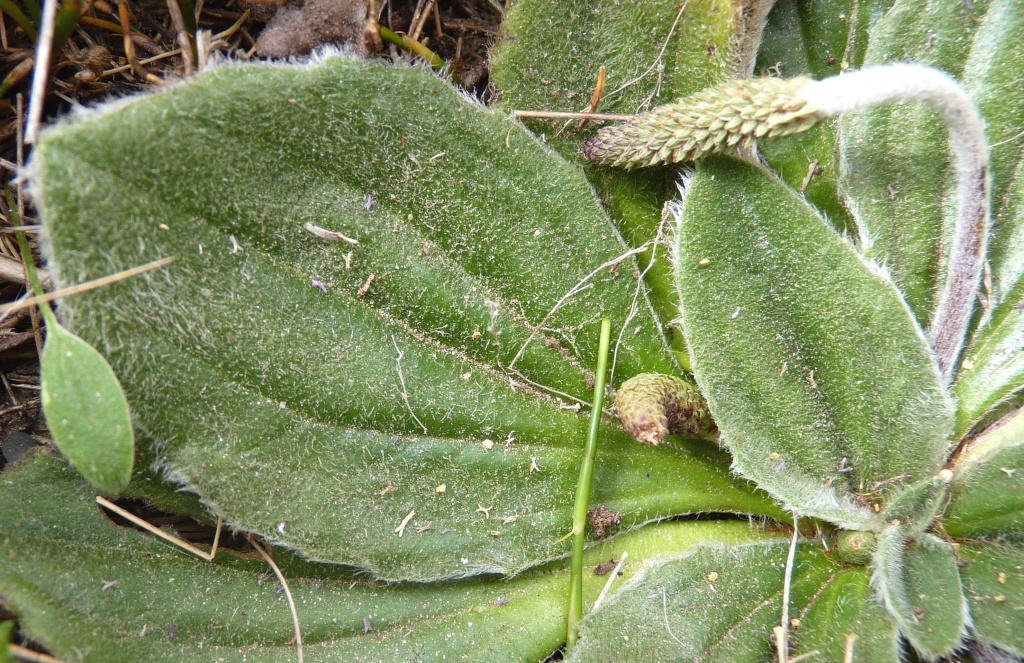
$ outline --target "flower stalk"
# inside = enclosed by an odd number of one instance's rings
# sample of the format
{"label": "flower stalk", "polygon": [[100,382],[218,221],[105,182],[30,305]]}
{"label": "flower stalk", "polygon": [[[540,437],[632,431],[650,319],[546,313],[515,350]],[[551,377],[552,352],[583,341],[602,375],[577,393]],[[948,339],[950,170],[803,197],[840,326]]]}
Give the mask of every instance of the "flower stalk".
{"label": "flower stalk", "polygon": [[637,116],[625,123],[602,128],[587,143],[583,152],[588,159],[609,165],[631,168],[693,160],[712,152],[749,147],[759,139],[785,136],[809,129],[823,119],[893,101],[923,101],[936,108],[948,126],[957,179],[957,213],[945,283],[927,334],[945,383],[951,382],[972,314],[983,269],[990,223],[988,162],[989,152],[983,121],[964,89],[951,77],[935,69],[916,64],[894,64],[860,70],[818,81],[803,78],[789,79],[767,78],[730,81]]}

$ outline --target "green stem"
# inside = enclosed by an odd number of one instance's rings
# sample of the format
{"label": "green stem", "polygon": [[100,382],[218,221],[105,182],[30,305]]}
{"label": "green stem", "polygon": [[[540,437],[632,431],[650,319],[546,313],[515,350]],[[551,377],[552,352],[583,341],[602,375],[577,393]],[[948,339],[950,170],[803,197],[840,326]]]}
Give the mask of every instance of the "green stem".
{"label": "green stem", "polygon": [[37,40],[37,33],[35,27],[29,18],[15,3],[10,0],[0,0],[0,10],[9,15],[25,32],[28,37],[34,42]]}
{"label": "green stem", "polygon": [[[23,231],[17,230],[16,235],[29,281],[36,296],[41,296],[45,293],[40,281],[39,281],[31,250],[27,237]],[[48,327],[55,327],[59,324],[48,302],[40,302],[40,308]],[[6,196],[11,218],[15,227],[21,226],[21,219],[10,191],[7,189]]]}
{"label": "green stem", "polygon": [[[389,29],[380,25],[380,34],[383,39],[398,46],[399,48],[417,55],[428,62],[435,70],[440,71],[447,65],[441,57],[418,41],[406,35],[400,35]],[[452,80],[460,86],[465,87],[453,71],[449,70]]]}
{"label": "green stem", "polygon": [[54,59],[56,58],[76,27],[82,14],[82,6],[80,0],[65,0],[60,6],[56,17],[52,50]]}
{"label": "green stem", "polygon": [[578,639],[577,627],[583,615],[583,557],[586,540],[585,536],[591,486],[596,456],[598,433],[602,412],[608,364],[611,330],[611,320],[605,317],[601,322],[600,338],[592,410],[585,452],[582,462],[575,498],[572,533],[573,537],[573,550],[570,580],[570,589],[567,624],[567,652]]}

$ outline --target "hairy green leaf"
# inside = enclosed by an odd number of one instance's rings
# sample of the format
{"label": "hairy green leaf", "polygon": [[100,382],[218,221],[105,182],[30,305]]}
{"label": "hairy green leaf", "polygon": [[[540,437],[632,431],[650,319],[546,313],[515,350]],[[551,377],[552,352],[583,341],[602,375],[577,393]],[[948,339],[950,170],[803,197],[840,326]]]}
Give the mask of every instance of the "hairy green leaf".
{"label": "hairy green leaf", "polygon": [[1019,546],[1003,546],[979,543],[965,543],[960,545],[959,552],[962,562],[961,573],[972,616],[972,625],[975,637],[985,644],[999,647],[1018,656],[1024,656],[1024,550]]}
{"label": "hairy green leaf", "polygon": [[906,487],[895,495],[882,513],[883,520],[890,523],[895,522],[903,526],[904,535],[910,539],[914,539],[928,529],[945,507],[948,499],[950,473],[944,471],[944,476],[936,476]]}
{"label": "hairy green leaf", "polygon": [[[719,82],[738,66],[741,51],[753,51],[741,36],[749,29],[744,23],[743,3],[733,0],[681,4],[674,0],[623,2],[616,0],[522,0],[509,7],[502,25],[502,36],[491,57],[491,78],[502,93],[501,106],[511,110],[580,111],[588,109],[600,65],[606,67],[606,85],[600,112],[634,113],[671,101]],[[581,158],[582,143],[595,131],[594,123],[580,130],[578,121],[530,120],[526,123],[569,160],[581,163],[627,241],[636,248],[658,236],[664,202],[675,194],[676,168],[665,168],[634,174],[595,166]],[[689,367],[683,339],[667,325],[678,317],[678,306],[665,250],[647,251],[639,257],[651,292],[651,300],[684,369]]]}
{"label": "hairy green leaf", "polygon": [[109,364],[95,348],[59,325],[51,324],[47,330],[47,336],[41,361],[41,402],[48,426],[58,447],[87,479],[100,490],[109,494],[119,493],[130,481],[134,459],[134,438],[130,413],[124,392]]}
{"label": "hairy green leaf", "polygon": [[899,526],[892,526],[885,529],[879,537],[879,546],[875,559],[876,582],[888,610],[904,635],[920,656],[928,660],[934,660],[950,653],[960,644],[965,635],[969,618],[953,547],[943,539],[930,534],[924,534],[909,542],[905,537],[906,532]]}
{"label": "hairy green leaf", "polygon": [[900,661],[900,645],[896,626],[871,590],[869,572],[864,567],[841,570],[827,582],[805,612],[799,615],[800,623],[795,632],[795,656],[816,651],[820,653],[810,660],[843,661],[848,647],[852,652],[854,661],[888,662],[896,663]]}
{"label": "hairy green leaf", "polygon": [[[259,556],[243,558],[223,549],[212,563],[187,555],[149,534],[116,526],[100,512],[86,483],[54,457],[39,452],[0,478],[0,583],[3,605],[19,616],[21,631],[66,660],[125,661],[294,661],[293,623],[279,582]],[[486,660],[491,661],[541,660],[561,644],[564,634],[567,563],[561,561],[510,580],[492,579],[430,584],[381,584],[342,566],[307,563],[280,549],[274,553],[294,595],[308,661]],[[700,541],[715,540],[727,544],[765,537],[744,521],[668,523],[626,535],[591,549],[585,561],[591,566],[630,553],[624,572],[626,579],[651,555],[684,550]],[[608,578],[586,572],[585,599],[592,602]]]}
{"label": "hairy green leaf", "polygon": [[[356,564],[382,577],[428,579],[489,572],[512,573],[565,552],[578,450],[585,439],[586,413],[576,412],[597,354],[597,320],[606,315],[623,324],[635,302],[638,308],[617,346],[615,383],[638,372],[673,372],[675,364],[632,272],[635,264],[580,173],[506,116],[483,110],[428,72],[333,57],[314,67],[224,66],[160,94],[140,98],[45,134],[36,152],[39,198],[49,231],[56,270],[66,280],[81,281],[158,257],[178,256],[168,268],[69,301],[70,324],[104,351],[117,368],[149,443],[158,449],[164,469],[193,490],[234,528],[260,533],[316,559]],[[778,510],[730,476],[721,453],[706,443],[642,450],[615,426],[603,430],[594,498],[623,513],[625,528],[677,512]],[[332,241],[319,227],[359,241]],[[614,263],[623,262],[623,275],[608,272]]]}
{"label": "hairy green leaf", "polygon": [[[1018,172],[1024,155],[1021,131],[1024,127],[1024,52],[1024,6],[1014,0],[993,0],[981,4],[980,12],[985,15],[974,33],[969,57],[963,67],[964,84],[986,121],[986,131],[991,147],[990,165],[992,180],[992,214],[997,218],[1004,207],[1008,190],[1019,176]],[[1002,249],[1001,235],[1007,230],[997,220],[993,246]],[[972,10],[980,11],[975,3]]]}
{"label": "hairy green leaf", "polygon": [[[845,117],[841,124],[842,177],[841,186],[859,229],[861,250],[888,270],[920,322],[926,325],[930,320],[942,266],[943,238],[945,205],[950,166],[947,130],[935,111],[923,103],[890,104]],[[972,39],[988,2],[934,4],[925,0],[899,0],[873,28],[863,66],[910,60],[939,68],[960,78],[971,51]]]}
{"label": "hairy green leaf", "polygon": [[[658,559],[648,564],[615,596],[581,623],[581,638],[570,654],[568,661],[625,661],[658,660],[743,663],[767,661],[773,651],[772,628],[780,623],[788,542],[781,541],[729,547],[711,544],[698,546],[685,554]],[[801,545],[797,552],[790,599],[790,614],[797,615],[837,569],[817,545]]]}
{"label": "hairy green leaf", "polygon": [[[493,75],[506,107],[523,110],[586,111],[589,105],[599,67],[606,66],[606,88],[600,104],[601,112],[637,113],[717,83],[738,65],[740,36],[744,33],[743,3],[731,0],[681,4],[673,0],[627,3],[610,0],[587,1],[523,0],[511,6],[502,25],[503,38],[492,56]],[[592,126],[581,131],[576,120],[562,131],[558,131],[567,121],[530,121],[531,126],[547,129],[554,144],[570,158],[576,157],[583,140],[594,130]]]}
{"label": "hairy green leaf", "polygon": [[944,528],[951,536],[967,538],[1008,539],[1024,542],[1024,411],[1018,411],[1014,416],[995,425],[971,442],[971,446],[959,461],[951,493],[951,499],[943,519]]}
{"label": "hairy green leaf", "polygon": [[684,324],[698,383],[741,472],[800,512],[854,529],[875,529],[881,521],[872,507],[907,481],[930,478],[942,467],[949,444],[952,405],[943,388],[927,344],[896,289],[786,185],[755,166],[733,159],[706,159],[691,182],[678,232],[678,277]]}
{"label": "hairy green leaf", "polygon": [[1012,299],[998,311],[993,321],[980,331],[976,342],[967,349],[955,389],[958,407],[956,434],[962,435],[966,433],[992,410],[1015,396],[1024,386],[1024,312],[1020,308],[1024,301],[1024,280],[1021,280],[1011,294]]}

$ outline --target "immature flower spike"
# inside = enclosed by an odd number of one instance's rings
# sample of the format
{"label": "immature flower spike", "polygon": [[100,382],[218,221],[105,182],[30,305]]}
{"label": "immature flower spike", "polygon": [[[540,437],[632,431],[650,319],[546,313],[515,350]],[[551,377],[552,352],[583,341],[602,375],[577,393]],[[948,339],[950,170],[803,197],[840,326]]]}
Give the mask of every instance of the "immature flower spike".
{"label": "immature flower spike", "polygon": [[719,436],[717,428],[708,410],[706,402],[695,386],[677,377],[652,373],[638,375],[623,383],[618,390],[615,403],[619,417],[628,433],[643,444],[658,445],[668,434],[715,439]]}
{"label": "immature flower spike", "polygon": [[632,168],[693,160],[707,153],[724,149],[749,147],[757,139],[785,136],[807,130],[827,115],[802,95],[802,91],[811,81],[806,78],[783,79],[776,77],[728,81],[718,86],[702,90],[690,96],[640,115],[625,123],[602,128],[585,145],[584,154],[588,159],[608,165]]}

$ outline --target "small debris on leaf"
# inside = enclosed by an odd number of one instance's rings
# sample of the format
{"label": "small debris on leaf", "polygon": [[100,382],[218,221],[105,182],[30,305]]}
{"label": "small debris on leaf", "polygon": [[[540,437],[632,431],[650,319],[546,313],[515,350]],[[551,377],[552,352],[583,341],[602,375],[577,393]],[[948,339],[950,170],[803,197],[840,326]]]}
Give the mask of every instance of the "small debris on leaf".
{"label": "small debris on leaf", "polygon": [[312,223],[307,222],[304,226],[304,229],[315,236],[330,241],[342,241],[354,245],[359,245],[358,240],[347,236],[341,233],[327,229]]}
{"label": "small debris on leaf", "polygon": [[604,505],[597,505],[588,511],[587,517],[596,534],[600,537],[604,537],[607,530],[613,527],[618,527],[621,523],[621,514],[608,508]]}
{"label": "small debris on leaf", "polygon": [[363,298],[369,291],[371,287],[376,279],[376,274],[371,273],[367,278],[363,285],[359,289],[356,294],[357,298]]}

